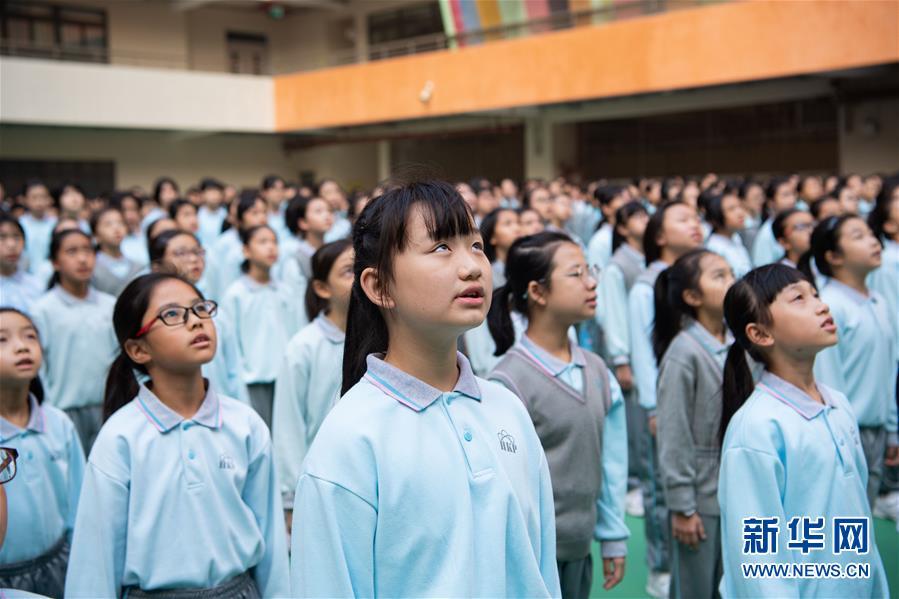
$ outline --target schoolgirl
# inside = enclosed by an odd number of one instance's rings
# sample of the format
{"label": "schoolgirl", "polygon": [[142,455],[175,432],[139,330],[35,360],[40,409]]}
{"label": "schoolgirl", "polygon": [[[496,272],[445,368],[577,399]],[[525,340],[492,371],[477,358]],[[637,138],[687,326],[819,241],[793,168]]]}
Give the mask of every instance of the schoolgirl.
{"label": "schoolgirl", "polygon": [[768,184],[766,190],[766,202],[767,218],[760,226],[758,232],[754,237],[751,255],[753,264],[759,266],[775,262],[781,257],[782,252],[772,229],[773,218],[783,212],[797,207],[795,187],[789,178],[778,177],[771,180]]}
{"label": "schoolgirl", "polygon": [[[291,291],[294,297],[305,297],[307,286],[311,276],[311,256],[325,244],[324,237],[334,226],[334,219],[329,203],[319,197],[301,198],[291,200],[285,212],[285,223],[292,236],[287,238],[280,254],[281,258],[278,267],[279,278]],[[299,313],[299,324],[304,326],[307,322],[305,313]]]}
{"label": "schoolgirl", "polygon": [[808,212],[793,208],[781,212],[772,220],[772,233],[784,252],[779,261],[782,264],[796,268],[803,255],[809,250],[812,231],[815,225],[814,217]]}
{"label": "schoolgirl", "polygon": [[96,262],[91,284],[100,291],[115,296],[144,268],[133,262],[122,253],[122,244],[127,231],[122,213],[118,208],[106,207],[92,214],[90,221],[91,230],[96,242]]}
{"label": "schoolgirl", "polygon": [[24,201],[27,211],[20,220],[26,242],[26,248],[25,253],[28,259],[27,269],[32,274],[37,275],[38,270],[48,259],[48,252],[49,244],[57,219],[52,212],[53,206],[53,201],[47,187],[40,179],[30,179],[25,183],[23,191]]}
{"label": "schoolgirl", "polygon": [[588,245],[587,253],[590,264],[604,268],[612,255],[612,238],[615,225],[615,214],[619,207],[632,200],[626,187],[615,185],[601,185],[594,190],[594,197],[598,203],[603,216],[602,223],[590,239]]}
{"label": "schoolgirl", "polygon": [[255,190],[244,190],[236,202],[232,225],[218,237],[210,253],[210,262],[207,281],[208,291],[211,297],[223,297],[225,293],[233,282],[240,278],[242,270],[241,266],[244,260],[243,245],[240,232],[266,224],[268,214],[265,200],[261,198]]}
{"label": "schoolgirl", "polygon": [[741,202],[737,195],[729,193],[722,195],[702,196],[705,219],[712,228],[712,232],[708,237],[706,243],[707,248],[725,258],[735,276],[740,277],[747,273],[752,267],[751,258],[739,235],[745,224],[745,213]]}
{"label": "schoolgirl", "polygon": [[44,291],[45,285],[41,285],[37,278],[20,267],[20,262],[26,243],[26,233],[19,221],[8,213],[0,211],[0,301],[4,306],[11,307],[26,313],[32,309],[35,302]]}

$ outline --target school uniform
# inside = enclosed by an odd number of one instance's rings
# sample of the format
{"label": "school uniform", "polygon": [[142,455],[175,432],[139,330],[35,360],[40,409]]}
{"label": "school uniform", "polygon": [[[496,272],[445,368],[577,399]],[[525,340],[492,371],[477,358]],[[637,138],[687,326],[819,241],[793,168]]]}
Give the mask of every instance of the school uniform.
{"label": "school uniform", "polygon": [[762,266],[776,262],[784,253],[782,248],[775,237],[772,228],[774,218],[773,216],[763,222],[760,226],[753,240],[751,256],[752,262],[755,266]]}
{"label": "school uniform", "polygon": [[299,309],[295,301],[288,296],[286,287],[274,281],[260,284],[245,274],[230,286],[222,302],[228,316],[232,321],[241,360],[241,377],[247,389],[251,404],[271,428],[274,385],[288,341],[297,330],[297,313]]}
{"label": "school uniform", "polygon": [[49,247],[55,225],[57,221],[56,217],[46,216],[39,219],[27,212],[19,218],[19,222],[24,230],[25,234],[25,254],[28,260],[28,270],[34,275],[38,267],[49,259]]}
{"label": "school uniform", "polygon": [[326,419],[307,455],[297,487],[293,515],[291,581],[296,596],[342,597],[477,596],[543,597],[560,595],[556,563],[554,507],[547,461],[528,413],[519,399],[500,385],[475,377],[465,356],[457,354],[460,376],[452,392],[442,392],[384,362],[380,356],[368,355],[366,375],[339,400]]}
{"label": "school uniform", "polygon": [[629,532],[624,522],[624,501],[627,485],[627,428],[622,394],[617,382],[599,357],[571,343],[571,362],[565,362],[553,356],[524,335],[504,356],[488,378],[506,386],[522,400],[530,415],[545,452],[553,484],[556,521],[556,551],[563,597],[588,597],[592,582],[591,542],[594,538],[601,543],[602,558],[624,557]]}
{"label": "school uniform", "polygon": [[0,275],[0,306],[15,308],[25,313],[30,313],[39,297],[43,294],[47,284],[42,285],[35,276],[20,269],[10,276]]}
{"label": "school uniform", "polygon": [[211,387],[219,394],[234,398],[250,406],[250,402],[247,387],[241,376],[242,368],[242,359],[237,335],[234,329],[234,325],[227,313],[227,308],[219,306],[213,320],[216,329],[217,343],[216,352],[212,361],[202,366],[202,375],[209,380]]}
{"label": "school uniform", "polygon": [[65,413],[51,406],[41,406],[34,395],[29,395],[30,415],[26,427],[20,428],[0,416],[0,445],[15,448],[19,453],[16,476],[4,485],[7,497],[8,529],[0,553],[0,588],[13,588],[58,597],[63,595],[67,561],[84,471],[84,454],[75,428]]}
{"label": "school uniform", "polygon": [[133,597],[164,589],[217,589],[216,593],[183,593],[179,596],[290,597],[285,531],[269,433],[261,419],[249,407],[209,389],[197,413],[190,419],[183,418],[160,401],[146,386],[141,385],[137,396],[111,416],[102,430],[88,461],[76,522],[66,586],[66,597]]}
{"label": "school uniform", "polygon": [[114,258],[102,252],[97,251],[96,262],[91,281],[92,285],[100,291],[117,297],[121,292],[141,271],[142,267],[133,262],[124,255],[118,258]]}
{"label": "school uniform", "polygon": [[868,464],[868,495],[872,502],[876,499],[883,475],[885,450],[887,445],[898,445],[897,432],[896,380],[899,361],[893,329],[896,315],[889,316],[887,301],[874,290],[865,296],[834,278],[820,292],[821,299],[830,306],[830,312],[838,328],[839,343],[820,352],[817,357],[814,370],[816,379],[849,397],[861,434],[861,441]]}
{"label": "school uniform", "polygon": [[881,295],[886,303],[888,315],[892,315],[891,320],[894,326],[894,338],[897,342],[897,352],[899,352],[899,242],[885,239],[882,254],[882,262],[880,267],[868,275],[867,286]]}
{"label": "school uniform", "polygon": [[699,513],[707,537],[695,550],[672,538],[671,547],[671,598],[709,598],[717,596],[718,586],[722,573],[719,509],[717,500],[718,472],[720,458],[718,433],[721,418],[723,370],[727,352],[734,339],[729,335],[723,344],[699,323],[691,319],[672,341],[660,362],[657,390],[657,429],[659,476],[669,511],[688,516]]}
{"label": "school uniform", "polygon": [[279,373],[276,380],[273,409],[273,437],[275,461],[285,509],[293,506],[295,488],[300,475],[302,462],[324,419],[339,396],[342,374],[341,367],[343,356],[345,334],[324,315],[320,314],[308,325],[295,334],[287,345]]}
{"label": "school uniform", "polygon": [[197,234],[201,242],[204,247],[212,247],[221,233],[221,229],[227,214],[227,210],[223,205],[214,210],[209,209],[207,206],[202,206],[197,210],[197,215],[199,227]]}
{"label": "school uniform", "polygon": [[587,256],[589,264],[598,266],[604,268],[611,258],[612,254],[612,244],[613,228],[611,224],[607,222],[603,222],[590,239],[587,246]]}
{"label": "school uniform", "polygon": [[735,278],[740,278],[750,271],[753,267],[749,253],[736,234],[732,237],[728,237],[717,233],[712,233],[708,238],[706,242],[707,249],[718,254],[725,259],[733,272]]}
{"label": "school uniform", "polygon": [[566,226],[572,236],[577,238],[582,243],[587,243],[598,226],[602,219],[602,213],[600,209],[594,206],[590,202],[584,201],[574,201],[572,208],[572,216]]}
{"label": "school uniform", "polygon": [[334,221],[332,227],[324,236],[324,242],[327,243],[350,237],[352,233],[352,223],[348,218],[346,211],[336,211],[334,214]]}
{"label": "school uniform", "polygon": [[[721,591],[723,597],[886,597],[889,593],[884,567],[876,547],[866,489],[867,482],[866,463],[853,410],[844,395],[822,384],[817,385],[825,404],[819,403],[791,384],[766,371],[754,391],[730,422],[723,442],[718,495],[721,512],[721,528],[724,569]],[[743,576],[742,564],[772,564],[776,563],[820,564],[835,563],[844,568],[849,563],[870,565],[869,578],[752,578]],[[836,551],[834,530],[836,517],[867,518],[869,552]],[[748,552],[744,524],[746,518],[777,518],[776,550],[766,554]],[[824,518],[822,548],[804,553],[799,548],[790,548],[790,520],[795,517]]]}
{"label": "school uniform", "polygon": [[501,286],[505,285],[507,281],[505,274],[505,263],[499,260],[495,260],[491,265],[492,277],[492,285],[494,290]]}
{"label": "school uniform", "polygon": [[141,233],[145,234],[147,229],[158,220],[169,217],[168,213],[158,206],[154,206],[141,220]]}
{"label": "school uniform", "polygon": [[128,234],[123,240],[120,247],[122,254],[132,262],[140,267],[144,267],[149,265],[149,254],[145,235],[136,234]]}
{"label": "school uniform", "polygon": [[119,348],[112,324],[112,315],[116,298],[90,287],[85,298],[76,298],[57,284],[36,302],[31,316],[40,334],[43,357],[40,376],[50,404],[65,411],[72,420],[79,434],[82,445],[88,454],[101,425],[103,400],[107,374]]}
{"label": "school uniform", "polygon": [[241,265],[244,259],[242,242],[237,229],[231,228],[221,234],[212,247],[212,251],[207,253],[207,267],[206,272],[209,297],[218,300],[222,298],[232,283],[241,277]]}
{"label": "school uniform", "polygon": [[634,384],[640,406],[644,411],[647,422],[643,458],[641,466],[647,545],[647,561],[651,571],[658,572],[668,572],[670,527],[668,521],[668,512],[658,477],[658,461],[657,438],[649,434],[648,419],[656,413],[656,387],[658,371],[651,341],[652,329],[655,316],[654,299],[654,286],[658,275],[669,266],[660,260],[655,260],[636,279],[628,297],[628,312],[630,324],[631,360]]}
{"label": "school uniform", "polygon": [[[311,258],[317,250],[302,238],[293,238],[297,240],[283,253],[285,257],[280,269],[280,281],[289,288],[291,295],[296,298],[300,305],[303,305],[308,283],[312,277]],[[302,327],[309,323],[304,309],[300,308],[297,311],[297,326]]]}

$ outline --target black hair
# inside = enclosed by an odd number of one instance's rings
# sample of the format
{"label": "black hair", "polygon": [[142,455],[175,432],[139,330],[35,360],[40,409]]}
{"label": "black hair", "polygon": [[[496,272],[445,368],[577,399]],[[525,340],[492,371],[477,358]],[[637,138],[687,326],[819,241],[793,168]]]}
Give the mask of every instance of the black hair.
{"label": "black hair", "polygon": [[96,236],[100,221],[104,215],[111,212],[115,212],[122,216],[123,216],[121,209],[117,206],[108,205],[94,212],[90,215],[89,224],[92,234]]}
{"label": "black hair", "polygon": [[34,187],[40,186],[46,188],[49,194],[49,189],[47,185],[43,180],[36,178],[30,178],[24,183],[22,192],[24,196]]}
{"label": "black hair", "polygon": [[718,438],[722,443],[728,425],[734,415],[753,392],[755,384],[746,355],[765,365],[765,357],[750,341],[746,332],[747,325],[754,323],[770,326],[772,322],[770,306],[785,287],[805,280],[814,287],[814,282],[806,274],[786,265],[775,263],[756,268],[734,283],[725,295],[724,304],[725,320],[734,337],[734,341],[727,354],[724,369],[722,396],[722,412]]}
{"label": "black hair", "polygon": [[180,197],[172,201],[168,208],[168,214],[171,219],[176,220],[176,217],[179,211],[182,207],[189,206],[193,208],[196,213],[197,209],[196,205],[192,202],[186,199]]}
{"label": "black hair", "polygon": [[[56,260],[64,240],[70,236],[75,235],[81,235],[91,243],[91,237],[79,229],[68,229],[52,234],[49,250],[49,257],[51,261]],[[60,282],[60,276],[57,270],[55,269],[48,283],[47,290],[52,289],[56,284]]]}
{"label": "black hair", "polygon": [[159,264],[163,261],[166,250],[170,242],[175,238],[181,236],[185,236],[192,237],[199,245],[200,241],[194,234],[188,231],[177,229],[164,231],[150,240],[148,247],[150,264]]}
{"label": "black hair", "polygon": [[242,226],[242,221],[244,214],[254,207],[257,202],[265,202],[264,198],[259,195],[258,190],[252,189],[245,189],[247,190],[242,190],[237,201],[236,214],[236,218],[239,230]]}
{"label": "black hair", "polygon": [[310,323],[320,313],[327,310],[329,306],[328,301],[315,293],[313,283],[315,281],[326,282],[337,259],[348,249],[352,247],[352,241],[347,238],[322,245],[313,255],[311,259],[311,267],[312,275],[305,292],[305,309]]}
{"label": "black hair", "polygon": [[[593,193],[594,197],[598,202],[601,207],[607,206],[618,196],[625,191],[625,187],[620,185],[613,185],[600,185],[595,188]],[[606,220],[604,214],[603,218],[597,226],[597,230]]]}
{"label": "black hair", "polygon": [[[277,234],[268,224],[251,227],[248,229],[239,229],[238,233],[243,246],[248,246],[251,241],[259,231],[264,230],[271,231],[277,240]],[[249,259],[244,259],[240,266],[241,272],[245,273],[249,272],[250,266]]]}
{"label": "black hair", "polygon": [[811,260],[814,259],[815,265],[820,273],[827,277],[833,277],[833,270],[826,258],[827,252],[840,252],[839,240],[843,226],[848,222],[855,219],[866,222],[861,216],[854,214],[847,214],[839,216],[832,216],[817,224],[812,232],[810,249],[802,256],[798,265],[799,270],[803,271],[808,277],[815,278],[811,266]]}
{"label": "black hair", "polygon": [[494,290],[492,303],[487,317],[488,327],[496,346],[495,356],[502,356],[515,342],[515,334],[511,316],[511,309],[528,316],[528,286],[531,281],[538,281],[549,287],[554,258],[557,250],[564,243],[575,243],[570,236],[560,232],[545,231],[536,234],[520,238],[513,243],[508,253],[505,272],[507,279],[507,283]]}
{"label": "black hair", "polygon": [[5,224],[12,224],[18,230],[22,237],[24,242],[27,240],[25,231],[19,220],[9,213],[4,210],[0,210],[0,225]]}
{"label": "black hair", "polygon": [[[824,205],[828,202],[835,202],[839,203],[839,196],[836,190],[829,195],[825,195],[812,202],[809,207],[809,211],[815,220],[820,220],[820,215]],[[792,209],[785,212],[789,212],[792,213]],[[778,220],[776,216],[775,221]]]}
{"label": "black hair", "polygon": [[775,177],[769,180],[765,188],[766,203],[763,221],[775,215],[772,208],[768,204],[772,202],[776,196],[778,188],[790,181],[789,177]]}
{"label": "black hair", "polygon": [[481,223],[480,228],[481,235],[484,243],[484,252],[491,264],[495,262],[497,257],[495,245],[491,242],[501,213],[505,211],[510,212],[517,215],[517,212],[511,208],[500,207],[493,210],[485,216]]}
{"label": "black hair", "polygon": [[394,276],[393,262],[396,253],[402,251],[408,243],[406,226],[410,212],[416,205],[420,207],[429,236],[434,239],[445,239],[473,234],[477,229],[467,206],[459,193],[448,182],[431,180],[393,186],[366,206],[353,227],[354,267],[354,281],[349,305],[343,362],[342,395],[358,382],[366,370],[366,355],[376,352],[386,352],[389,340],[386,322],[378,306],[367,297],[360,285],[361,274],[368,267],[378,271],[379,293],[386,294],[388,286]]}
{"label": "black hair", "polygon": [[205,191],[211,189],[222,191],[224,190],[224,184],[215,178],[209,177],[202,179],[199,185],[199,191]]}
{"label": "black hair", "polygon": [[153,194],[152,196],[155,202],[161,205],[160,197],[162,189],[164,185],[169,184],[175,189],[176,193],[179,191],[179,187],[177,183],[172,178],[163,176],[157,179],[154,184]]}
{"label": "black hair", "polygon": [[648,212],[641,202],[633,201],[625,204],[616,210],[616,225],[613,229],[612,242],[612,252],[614,253],[622,244],[626,243],[626,237],[619,232],[618,227],[622,225],[626,227],[627,221],[637,214],[648,214]]}
{"label": "black hair", "polygon": [[271,174],[266,176],[262,179],[261,186],[262,190],[268,190],[275,186],[276,183],[280,181],[281,183],[287,185],[284,179],[278,175]]}
{"label": "black hair", "polygon": [[143,197],[129,191],[119,191],[114,193],[113,193],[109,201],[109,206],[123,210],[123,205],[126,199],[130,198],[134,199],[139,210],[143,204]]}
{"label": "black hair", "polygon": [[792,216],[804,212],[797,208],[793,208],[780,212],[772,222],[772,232],[775,240],[780,240],[785,238],[786,221]]}
{"label": "black hair", "polygon": [[149,374],[145,366],[135,363],[128,355],[124,348],[125,343],[136,336],[144,324],[143,320],[148,309],[153,291],[161,283],[171,280],[179,281],[191,287],[201,299],[205,299],[201,291],[195,286],[178,275],[169,273],[151,273],[136,278],[127,285],[116,301],[113,313],[113,328],[119,344],[119,352],[109,369],[106,381],[103,406],[103,421],[107,420],[120,408],[127,404],[138,394],[139,386],[135,371],[145,375]]}
{"label": "black hair", "polygon": [[[39,373],[29,382],[29,392],[36,397],[38,404],[42,404],[44,399],[44,390]],[[0,314],[9,313],[17,314],[30,322],[32,326],[37,332],[40,339],[40,332],[33,320],[28,314],[16,308],[9,306],[0,306]],[[0,221],[1,222],[9,222],[7,221]]]}
{"label": "black hair", "polygon": [[317,195],[309,198],[298,196],[290,200],[284,213],[285,224],[293,235],[304,238],[306,233],[299,228],[299,219],[306,219],[306,211],[313,200],[326,201]]}
{"label": "black hair", "polygon": [[696,309],[685,302],[683,298],[684,292],[690,290],[699,291],[699,283],[702,273],[701,260],[708,255],[718,255],[708,250],[700,248],[690,251],[676,260],[673,265],[660,273],[654,285],[654,297],[655,315],[652,333],[652,345],[656,362],[660,363],[665,352],[674,338],[683,328],[686,317],[697,318]]}
{"label": "black hair", "polygon": [[157,224],[164,220],[173,220],[166,216],[155,219],[147,226],[145,233],[147,247],[149,248],[152,243],[153,239],[157,236],[153,234],[155,228]]}
{"label": "black hair", "polygon": [[664,219],[666,214],[669,209],[675,206],[687,206],[687,204],[679,200],[666,201],[668,202],[663,201],[656,211],[649,219],[644,235],[643,242],[643,247],[646,265],[649,265],[660,258],[662,253],[662,247],[658,244],[657,237],[662,232],[664,225]]}
{"label": "black hair", "polygon": [[343,191],[343,189],[340,184],[336,179],[332,178],[324,178],[317,183],[315,191],[316,196],[320,195],[323,186],[328,183],[333,183],[336,185]]}
{"label": "black hair", "polygon": [[868,216],[868,224],[874,233],[876,237],[882,241],[888,238],[889,234],[885,230],[885,225],[889,220],[889,215],[894,193],[899,186],[899,178],[895,178],[884,182],[875,204]]}
{"label": "black hair", "polygon": [[725,218],[723,206],[723,202],[726,196],[719,194],[715,194],[707,191],[700,194],[698,203],[704,214],[706,222],[712,227],[713,231],[718,232],[722,231],[725,227]]}

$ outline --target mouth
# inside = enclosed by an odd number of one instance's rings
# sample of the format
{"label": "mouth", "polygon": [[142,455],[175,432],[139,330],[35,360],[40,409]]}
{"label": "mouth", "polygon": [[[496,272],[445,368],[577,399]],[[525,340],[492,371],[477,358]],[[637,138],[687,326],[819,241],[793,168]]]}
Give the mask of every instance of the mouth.
{"label": "mouth", "polygon": [[25,358],[15,362],[16,369],[29,369],[34,367],[34,360],[29,358]]}
{"label": "mouth", "polygon": [[204,334],[198,334],[191,342],[190,346],[200,349],[208,348],[211,344],[211,339],[208,335]]}
{"label": "mouth", "polygon": [[597,298],[596,294],[593,294],[587,299],[585,303],[589,306],[595,308],[597,304]]}
{"label": "mouth", "polygon": [[837,328],[834,321],[832,317],[827,317],[819,327],[830,333],[836,332]]}
{"label": "mouth", "polygon": [[475,307],[483,305],[485,296],[484,288],[480,285],[472,285],[468,287],[455,297],[455,301],[462,303],[463,305]]}

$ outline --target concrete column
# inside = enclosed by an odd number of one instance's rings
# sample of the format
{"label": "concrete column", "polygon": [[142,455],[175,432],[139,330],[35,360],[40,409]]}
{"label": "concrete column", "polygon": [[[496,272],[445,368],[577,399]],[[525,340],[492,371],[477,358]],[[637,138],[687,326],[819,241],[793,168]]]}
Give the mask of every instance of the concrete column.
{"label": "concrete column", "polygon": [[536,177],[550,179],[555,176],[553,133],[553,125],[546,116],[542,115],[525,119],[525,176],[529,178]]}
{"label": "concrete column", "polygon": [[381,140],[377,142],[377,176],[379,181],[382,181],[390,177],[391,173],[391,145],[389,140]]}
{"label": "concrete column", "polygon": [[369,46],[367,22],[367,14],[364,12],[357,12],[354,16],[355,50],[356,62],[360,63],[368,61]]}

